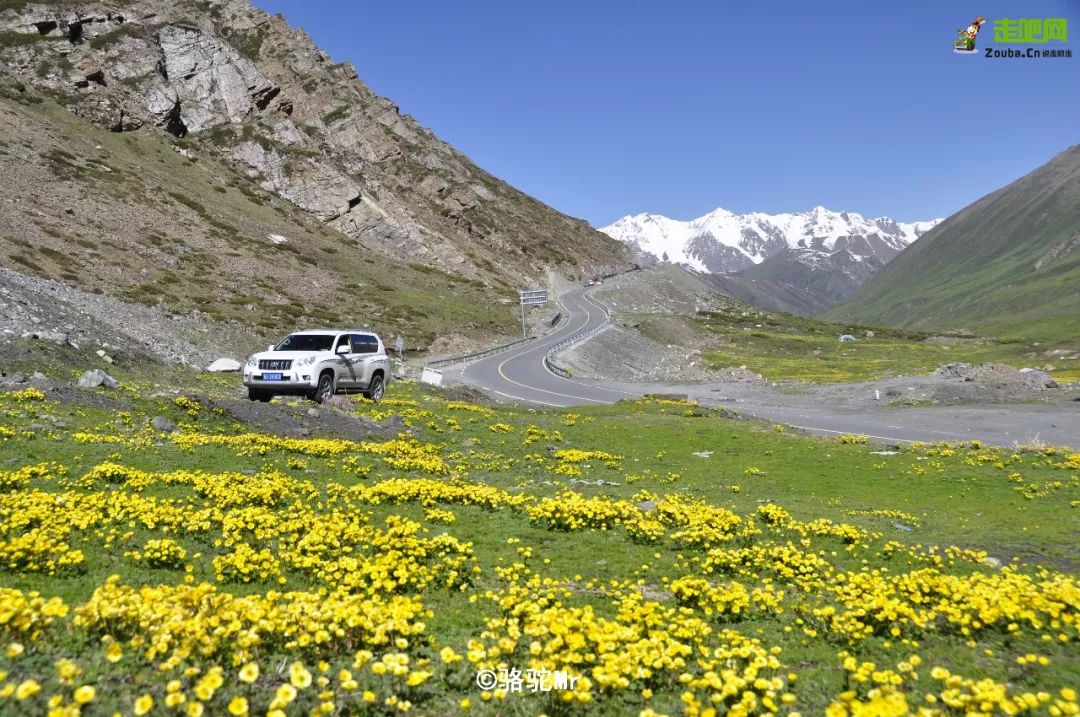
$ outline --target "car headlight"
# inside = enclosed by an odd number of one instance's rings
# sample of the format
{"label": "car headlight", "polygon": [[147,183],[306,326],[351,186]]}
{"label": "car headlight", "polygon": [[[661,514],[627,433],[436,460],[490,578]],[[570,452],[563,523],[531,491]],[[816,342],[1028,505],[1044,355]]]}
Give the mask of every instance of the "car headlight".
{"label": "car headlight", "polygon": [[246,365],[253,368],[256,367],[258,362],[254,355],[247,358]]}
{"label": "car headlight", "polygon": [[310,356],[299,359],[294,363],[298,367],[304,367],[308,366],[312,364],[317,360],[317,356]]}

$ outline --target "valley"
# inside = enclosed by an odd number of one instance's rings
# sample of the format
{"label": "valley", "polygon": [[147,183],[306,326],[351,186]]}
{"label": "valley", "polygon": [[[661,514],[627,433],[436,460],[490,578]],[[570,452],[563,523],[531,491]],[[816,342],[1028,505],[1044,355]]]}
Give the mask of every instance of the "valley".
{"label": "valley", "polygon": [[[465,4],[427,7],[234,0],[0,0],[0,714],[55,717],[268,715],[648,717],[1080,716],[1080,147],[946,216],[935,190],[954,178],[929,156],[951,131],[927,87],[990,86],[970,60],[912,52],[899,75],[876,53],[850,54],[885,23],[923,28],[922,7],[773,7],[708,3],[668,8]],[[766,27],[777,64],[731,65],[741,33],[717,44],[716,27]],[[588,220],[656,205],[671,213],[715,202],[794,209],[740,214],[720,208],[689,222],[637,212],[597,230]],[[1030,166],[1046,147],[1018,132],[996,146],[1003,166]],[[313,350],[254,355],[299,329],[336,332]],[[981,180],[984,133],[964,122],[964,181]],[[840,197],[839,207],[893,204],[907,222],[808,205]],[[802,38],[833,32],[846,41],[792,57]],[[540,290],[549,300],[527,309],[520,292]],[[320,393],[283,395],[312,378]],[[963,35],[973,47],[982,16]]]}

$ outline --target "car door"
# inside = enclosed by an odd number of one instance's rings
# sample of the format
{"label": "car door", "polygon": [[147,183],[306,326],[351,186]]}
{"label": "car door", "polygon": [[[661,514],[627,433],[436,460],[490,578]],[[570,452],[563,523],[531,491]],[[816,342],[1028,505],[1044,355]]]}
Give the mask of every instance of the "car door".
{"label": "car door", "polygon": [[375,367],[379,346],[378,340],[375,336],[368,334],[354,334],[353,339],[353,349],[358,360],[357,387],[364,388],[368,386],[373,371]]}
{"label": "car door", "polygon": [[[352,351],[351,336],[342,333],[334,342],[334,349],[337,379],[337,387],[342,389],[351,390],[356,386],[356,375],[355,356]],[[342,346],[348,347],[344,353],[339,353]]]}

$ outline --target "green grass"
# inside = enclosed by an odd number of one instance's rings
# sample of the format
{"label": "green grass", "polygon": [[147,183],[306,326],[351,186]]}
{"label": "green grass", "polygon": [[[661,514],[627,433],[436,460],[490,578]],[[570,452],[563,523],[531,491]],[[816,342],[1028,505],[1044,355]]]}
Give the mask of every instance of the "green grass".
{"label": "green grass", "polygon": [[[391,386],[383,405],[361,404],[354,410],[377,419],[399,412],[462,480],[539,500],[572,488],[580,497],[638,501],[642,492],[702,501],[747,519],[767,504],[780,505],[802,524],[824,518],[865,532],[852,546],[829,534],[803,537],[757,520],[762,535],[721,543],[721,551],[744,545],[792,545],[817,555],[839,571],[894,574],[926,567],[920,560],[947,545],[985,552],[1035,580],[1039,563],[1072,581],[1080,567],[1076,543],[1080,476],[1059,466],[1068,454],[959,446],[913,447],[880,456],[880,446],[813,438],[677,402],[650,399],[567,412],[508,407],[453,408],[450,394],[400,382]],[[461,591],[431,586],[416,593],[427,610],[425,637],[400,647],[416,659],[432,656],[436,677],[421,689],[409,689],[361,671],[362,688],[409,698],[419,714],[448,714],[467,696],[482,715],[557,709],[538,695],[485,704],[470,682],[473,672],[442,668],[436,651],[447,644],[464,655],[466,644],[507,616],[491,601],[531,574],[551,581],[551,588],[529,588],[515,602],[555,601],[564,608],[589,606],[605,619],[617,620],[616,599],[639,590],[663,606],[675,606],[669,581],[688,576],[730,580],[701,571],[706,552],[674,541],[673,530],[655,545],[628,540],[623,527],[557,531],[515,509],[436,503],[457,517],[451,525],[434,524],[417,502],[378,501],[353,506],[374,527],[395,516],[419,523],[424,539],[444,534],[467,546],[479,570]],[[250,430],[203,406],[150,397],[151,387],[122,373],[125,386],[94,408],[0,396],[0,423],[16,433],[0,443],[0,464],[9,469],[42,461],[60,462],[70,477],[35,479],[23,490],[132,493],[126,485],[74,487],[72,482],[106,460],[153,473],[184,469],[240,473],[238,488],[256,471],[277,470],[314,492],[305,500],[280,504],[270,512],[285,521],[310,511],[328,514],[340,490],[365,490],[387,479],[427,480],[431,475],[390,467],[373,454],[355,454],[367,476],[345,470],[344,454],[322,457],[280,447],[248,455],[223,445],[185,449],[143,428],[151,415],[165,415],[191,434],[233,434]],[[838,654],[842,649],[889,670],[915,653],[923,660],[923,680],[903,687],[915,705],[935,685],[925,672],[932,666],[1007,683],[1012,693],[1057,690],[1074,682],[1074,642],[1059,642],[1059,631],[1076,638],[1074,627],[1022,628],[1013,635],[998,627],[976,630],[970,638],[937,625],[891,637],[887,632],[849,642],[811,629],[801,604],[814,598],[784,584],[788,609],[778,614],[716,615],[687,607],[715,630],[730,629],[779,649],[780,675],[798,673],[790,689],[802,714],[818,714],[846,688]],[[273,581],[219,582],[211,561],[232,549],[214,539],[220,531],[171,531],[131,515],[114,526],[72,531],[71,544],[85,552],[82,568],[55,576],[0,568],[0,585],[62,598],[72,606],[85,602],[112,573],[133,586],[205,581],[233,594],[260,596],[282,587]],[[125,709],[142,690],[163,698],[164,673],[148,669],[134,652],[115,668],[101,660],[101,639],[82,630],[51,628],[27,645],[26,657],[0,657],[4,669],[20,679],[51,667],[59,655],[74,657],[101,694],[100,710]],[[645,704],[635,690],[597,693],[588,713],[621,715],[650,706],[667,713],[680,711],[683,687],[673,679],[653,682],[654,698]],[[280,679],[272,668],[312,654],[276,647],[256,651],[264,676],[250,689],[230,678],[212,707],[222,711],[230,694],[245,694],[261,710]],[[190,569],[147,568],[125,555],[150,539],[170,536],[187,550]],[[620,456],[613,464],[588,459],[577,477],[555,473],[554,449],[603,450]],[[187,484],[150,483],[138,496],[196,508],[208,503]],[[171,378],[202,395],[236,395],[235,377],[186,375]],[[997,574],[974,559],[943,559],[939,569],[949,575]],[[286,590],[318,590],[325,583],[285,565]],[[332,645],[324,651],[332,676],[352,662],[352,651]],[[129,444],[75,441],[76,430],[127,437]],[[1031,653],[1047,658],[1047,666],[1023,667],[1015,658]],[[288,541],[284,534],[255,543],[276,552]],[[734,578],[760,588],[763,577],[747,573]],[[0,509],[0,545],[12,534]],[[185,663],[208,667],[219,658],[190,657]],[[298,401],[289,411],[302,418],[308,405]],[[544,437],[525,442],[529,425]],[[66,689],[45,676],[45,690]],[[50,430],[54,418],[67,422],[67,429]],[[1063,608],[1074,617],[1079,603]]]}
{"label": "green grass", "polygon": [[[786,314],[754,310],[747,312],[732,309],[720,312],[701,312],[694,321],[698,326],[718,339],[719,345],[702,352],[713,369],[743,365],[771,380],[834,382],[872,380],[898,375],[927,373],[945,363],[1002,363],[1018,367],[1040,367],[1049,362],[1055,365],[1054,377],[1060,382],[1080,380],[1080,362],[1045,357],[1044,350],[1062,345],[1019,339],[954,337],[954,343],[926,342],[935,332],[909,329],[894,329],[827,322]],[[838,337],[843,334],[853,334],[855,341],[841,343]]]}
{"label": "green grass", "polygon": [[1076,228],[1080,220],[1080,181],[1076,170],[1080,163],[1080,147],[1073,146],[1023,178],[979,200],[952,217],[902,253],[848,301],[821,314],[823,318],[910,327],[965,328],[1000,337],[1063,343],[1075,349],[1080,331],[1080,256],[1076,242]]}

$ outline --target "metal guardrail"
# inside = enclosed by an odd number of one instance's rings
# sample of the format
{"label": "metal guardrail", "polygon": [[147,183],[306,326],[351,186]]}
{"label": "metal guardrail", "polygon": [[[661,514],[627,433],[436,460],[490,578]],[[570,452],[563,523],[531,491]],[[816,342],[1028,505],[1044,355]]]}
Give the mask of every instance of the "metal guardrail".
{"label": "metal guardrail", "polygon": [[535,340],[537,336],[532,336],[527,338],[518,340],[481,351],[454,357],[450,357],[429,362],[424,365],[428,368],[438,368],[464,362],[471,360],[476,360],[501,353],[508,350]]}
{"label": "metal guardrail", "polygon": [[[596,300],[587,292],[584,298],[603,310],[605,314],[605,323],[598,327],[575,335],[550,348],[545,354],[543,359],[546,366],[556,374],[568,378],[570,375],[569,371],[560,367],[552,361],[554,354],[565,347],[591,337],[608,326],[611,319],[611,311],[608,307]],[[468,354],[440,359],[426,363],[424,367],[433,369],[473,360],[477,360],[495,355],[535,340],[539,336],[531,336],[526,338],[504,344],[485,350]],[[569,314],[559,311],[552,319],[550,325],[553,329],[566,322],[569,318]],[[610,278],[618,275],[612,274],[603,278]],[[635,268],[628,271],[640,270]]]}
{"label": "metal guardrail", "polygon": [[569,346],[588,339],[605,329],[610,325],[612,313],[609,308],[593,298],[590,294],[586,293],[584,298],[602,309],[605,315],[605,320],[603,324],[587,331],[576,334],[549,348],[543,359],[545,366],[554,373],[564,378],[571,378],[571,372],[557,365],[554,361],[555,354]]}
{"label": "metal guardrail", "polygon": [[[455,364],[489,357],[535,340],[539,336],[531,336],[525,339],[521,339],[478,352],[436,360],[426,363],[424,367],[433,369]],[[554,329],[566,321],[570,316],[560,311],[550,320],[550,327]]]}

